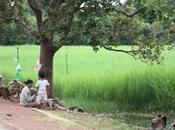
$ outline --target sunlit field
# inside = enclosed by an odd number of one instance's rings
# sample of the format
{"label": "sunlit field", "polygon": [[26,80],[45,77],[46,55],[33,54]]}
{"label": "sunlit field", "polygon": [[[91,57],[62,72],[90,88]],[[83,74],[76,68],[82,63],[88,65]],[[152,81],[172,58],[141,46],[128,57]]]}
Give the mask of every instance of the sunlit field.
{"label": "sunlit field", "polygon": [[[165,59],[161,65],[152,65],[136,60],[130,56],[126,54],[122,53],[110,52],[105,50],[101,50],[95,54],[91,47],[75,46],[68,46],[60,49],[55,56],[54,65],[54,89],[55,94],[61,101],[67,105],[74,105],[81,106],[85,107],[88,111],[106,111],[127,110],[153,111],[157,110],[164,111],[169,110],[175,108],[175,61],[174,59],[175,55],[175,51],[165,51],[163,54]],[[39,58],[39,46],[27,46],[20,46],[20,62],[23,70],[21,74],[22,80],[31,79],[35,81],[37,80],[37,74],[34,70],[34,66]],[[15,70],[16,64],[15,60],[16,56],[16,47],[4,47],[0,46],[0,73],[5,77],[7,82],[11,79],[15,79]],[[129,47],[123,46],[126,50]]]}

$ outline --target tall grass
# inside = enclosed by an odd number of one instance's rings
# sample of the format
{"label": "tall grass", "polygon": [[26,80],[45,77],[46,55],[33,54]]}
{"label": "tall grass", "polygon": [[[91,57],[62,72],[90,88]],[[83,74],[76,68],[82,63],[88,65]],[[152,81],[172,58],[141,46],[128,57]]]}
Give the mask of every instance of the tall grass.
{"label": "tall grass", "polygon": [[[80,105],[85,107],[89,110],[114,110],[118,109],[123,110],[140,110],[144,111],[163,110],[169,110],[175,108],[175,70],[175,60],[174,62],[175,52],[173,51],[166,51],[162,54],[165,56],[165,60],[162,65],[154,65],[154,66],[140,62],[127,55],[122,53],[118,53],[102,50],[97,53],[93,52],[91,47],[80,47],[70,46],[68,47],[64,47],[55,55],[54,70],[55,94],[68,105]],[[20,61],[23,68],[22,77],[23,81],[29,78],[31,78],[36,81],[37,79],[37,75],[34,71],[34,66],[39,56],[39,46],[20,46]],[[15,74],[15,67],[16,65],[14,59],[16,56],[16,49],[13,47],[0,47],[0,73],[4,75],[8,80],[14,78]],[[68,68],[66,68],[66,55],[68,55],[68,61],[67,59]],[[122,47],[127,49],[129,47]]]}

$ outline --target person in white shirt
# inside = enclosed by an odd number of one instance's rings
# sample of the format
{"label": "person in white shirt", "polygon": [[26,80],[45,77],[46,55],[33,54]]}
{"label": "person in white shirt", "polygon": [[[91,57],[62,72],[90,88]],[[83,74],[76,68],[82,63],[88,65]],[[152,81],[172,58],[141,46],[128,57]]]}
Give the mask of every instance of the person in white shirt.
{"label": "person in white shirt", "polygon": [[26,86],[22,89],[22,92],[20,94],[20,105],[30,107],[35,106],[34,103],[35,98],[36,98],[35,94],[33,95],[31,95],[30,87],[31,88],[32,88],[33,82],[32,80],[28,80],[25,82]]}
{"label": "person in white shirt", "polygon": [[46,75],[44,71],[39,71],[38,76],[39,76],[39,80],[37,81],[36,86],[38,91],[37,92],[37,100],[38,104],[42,104],[40,103],[45,102],[48,100],[47,91],[48,88],[50,84],[49,83],[45,78],[46,78]]}

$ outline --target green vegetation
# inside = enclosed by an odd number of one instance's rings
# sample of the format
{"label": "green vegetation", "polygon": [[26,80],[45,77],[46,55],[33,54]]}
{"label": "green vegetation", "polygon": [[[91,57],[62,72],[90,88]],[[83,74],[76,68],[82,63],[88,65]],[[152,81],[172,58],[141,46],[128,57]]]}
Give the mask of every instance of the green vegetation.
{"label": "green vegetation", "polygon": [[[50,90],[49,97],[53,97],[53,61],[54,63],[53,57],[59,49],[66,45],[88,45],[93,47],[94,51],[97,51],[103,48],[104,49],[117,52],[123,52],[143,61],[150,61],[160,63],[162,59],[161,54],[164,44],[172,45],[175,41],[174,37],[175,31],[175,15],[174,0],[148,0],[138,0],[132,1],[126,0],[123,2],[120,0],[115,1],[93,0],[69,0],[67,1],[63,0],[49,1],[27,0],[27,2],[22,0],[15,1],[9,0],[1,0],[0,5],[0,43],[4,45],[9,45],[27,43],[40,43],[41,51],[39,52],[41,56],[39,60],[43,65],[43,69],[47,74],[47,78],[50,83]],[[123,102],[129,102],[129,106],[133,106],[136,110],[136,106],[153,109],[148,98],[145,103],[150,105],[143,106],[142,100],[145,100],[145,93],[143,93],[143,98],[135,100],[128,101],[128,99],[136,98],[138,94],[130,95],[125,95],[132,86],[143,86],[142,84],[133,82],[139,79],[130,79],[135,72],[129,72],[129,76],[122,73],[120,77],[121,80],[127,82],[123,84],[119,79],[116,71],[112,69],[112,73],[104,72],[100,70],[98,74],[98,77],[92,73],[87,76],[77,75],[71,73],[64,79],[70,79],[64,84],[56,78],[58,86],[66,86],[61,91],[61,87],[57,90],[63,98],[66,94],[66,98],[76,97],[82,101],[81,97],[90,100],[101,101],[105,99],[104,101],[114,101],[118,104],[123,104]],[[126,51],[126,50],[115,48],[119,45],[123,45],[138,46],[135,48],[132,47]],[[160,98],[157,95],[151,94],[151,99]],[[137,76],[148,75],[139,71],[138,72]],[[77,89],[72,91],[69,84],[77,87],[72,87]],[[73,80],[75,78],[82,77],[81,80]],[[144,78],[147,77],[146,82],[147,82],[150,76],[143,76]],[[145,89],[149,88],[151,85],[147,84]],[[123,95],[115,95],[122,92],[119,91],[123,91]],[[104,89],[99,90],[94,85]],[[81,93],[74,93],[78,89]],[[106,77],[112,75],[113,79]],[[84,68],[80,64],[78,68]],[[81,83],[74,83],[75,81],[79,81]],[[63,75],[57,77],[64,77],[64,73]],[[93,64],[91,68],[95,68]],[[86,88],[94,88],[89,90]],[[101,83],[102,80],[105,83]],[[82,84],[80,86],[76,84]],[[100,99],[96,97],[101,97]],[[74,58],[78,59],[79,57]]]}
{"label": "green vegetation", "polygon": [[[165,51],[163,54],[165,58],[163,65],[152,65],[145,63],[140,62],[140,60],[136,60],[127,54],[111,52],[104,50],[102,50],[96,53],[90,47],[70,46],[61,48],[59,52],[55,55],[54,71],[55,93],[66,105],[76,105],[85,107],[88,111],[116,111],[117,109],[122,110],[132,110],[151,111],[158,110],[163,111],[170,110],[175,108],[175,97],[174,99],[175,91],[175,79],[174,81],[175,74],[174,70],[175,68],[174,59],[175,55],[174,51]],[[20,61],[23,69],[22,76],[22,81],[30,78],[36,81],[37,79],[37,74],[34,70],[34,66],[39,56],[39,46],[20,46]],[[16,51],[15,47],[2,47],[1,45],[0,50],[0,73],[6,77],[6,82],[10,79],[14,79],[15,75],[15,68],[16,64],[14,59],[16,58]],[[68,55],[68,71],[68,75],[66,68],[66,55]],[[127,47],[122,47],[122,49],[127,49]]]}

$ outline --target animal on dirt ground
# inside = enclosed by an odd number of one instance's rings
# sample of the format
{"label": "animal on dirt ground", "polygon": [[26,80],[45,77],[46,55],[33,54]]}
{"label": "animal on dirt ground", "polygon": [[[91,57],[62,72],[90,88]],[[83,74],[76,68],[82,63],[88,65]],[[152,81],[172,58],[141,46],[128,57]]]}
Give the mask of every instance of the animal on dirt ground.
{"label": "animal on dirt ground", "polygon": [[175,130],[175,123],[173,123],[169,128],[169,130]]}
{"label": "animal on dirt ground", "polygon": [[162,130],[166,127],[167,123],[167,116],[159,114],[159,115],[155,117],[155,118],[151,120],[151,130]]}
{"label": "animal on dirt ground", "polygon": [[81,107],[69,107],[68,110],[70,111],[82,113],[85,113],[85,110]]}

